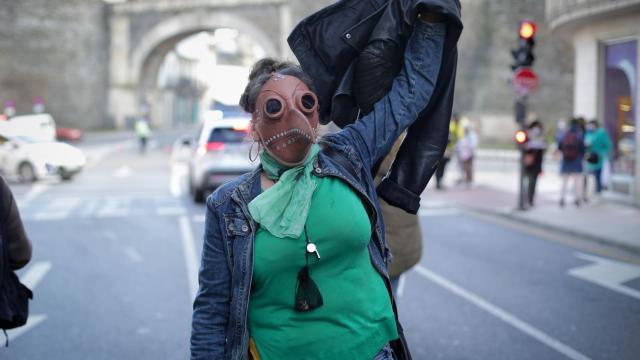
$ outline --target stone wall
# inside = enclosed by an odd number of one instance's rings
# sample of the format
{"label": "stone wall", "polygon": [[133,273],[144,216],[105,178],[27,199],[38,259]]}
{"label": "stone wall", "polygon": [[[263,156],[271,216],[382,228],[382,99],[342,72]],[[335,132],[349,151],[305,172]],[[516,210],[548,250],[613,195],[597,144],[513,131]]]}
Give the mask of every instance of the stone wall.
{"label": "stone wall", "polygon": [[[40,95],[45,99],[48,111],[62,124],[91,128],[111,126],[106,117],[108,78],[108,12],[101,0],[0,0],[0,97],[0,101],[11,99],[17,102],[19,113],[30,112],[32,99]],[[514,97],[510,82],[511,75],[510,64],[512,60],[509,50],[516,45],[517,20],[528,17],[537,21],[539,25],[536,50],[537,59],[535,67],[541,78],[541,91],[530,98],[532,112],[544,121],[551,123],[571,113],[573,73],[573,57],[571,44],[557,37],[551,37],[544,21],[544,0],[462,0],[465,30],[461,39],[455,105],[454,110],[467,115],[478,124],[484,137],[505,139],[509,137],[513,128],[512,111]],[[292,11],[292,26],[306,16],[334,2],[327,0],[296,0],[290,2]],[[133,25],[131,41],[135,43],[144,29],[156,21],[140,21]],[[264,20],[272,22],[264,25],[271,32],[275,32],[276,14],[270,10],[271,15]],[[148,20],[159,15],[139,15]]]}
{"label": "stone wall", "polygon": [[16,102],[18,114],[31,113],[33,99],[38,96],[44,99],[47,112],[51,113],[60,125],[88,128],[104,127],[106,103],[108,64],[108,44],[105,7],[101,0],[0,0],[0,76],[0,102],[10,99]]}

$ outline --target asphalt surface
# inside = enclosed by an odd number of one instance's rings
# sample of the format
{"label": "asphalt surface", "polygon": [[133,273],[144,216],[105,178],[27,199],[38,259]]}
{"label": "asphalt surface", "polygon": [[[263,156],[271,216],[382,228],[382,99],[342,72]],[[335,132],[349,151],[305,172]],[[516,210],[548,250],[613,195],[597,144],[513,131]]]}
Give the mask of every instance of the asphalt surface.
{"label": "asphalt surface", "polygon": [[[188,359],[191,305],[202,244],[204,205],[192,203],[186,192],[184,165],[172,164],[166,145],[173,141],[168,137],[152,143],[147,155],[139,155],[132,139],[86,147],[91,161],[85,172],[69,183],[49,180],[30,185],[11,183],[35,249],[33,260],[19,275],[35,292],[28,326],[10,332],[10,348],[0,348],[0,359]],[[516,226],[510,226],[439,203],[426,201],[421,214],[424,237],[424,255],[419,266],[402,277],[398,298],[401,318],[415,359],[640,359],[640,266],[610,260],[605,253],[587,253]]]}

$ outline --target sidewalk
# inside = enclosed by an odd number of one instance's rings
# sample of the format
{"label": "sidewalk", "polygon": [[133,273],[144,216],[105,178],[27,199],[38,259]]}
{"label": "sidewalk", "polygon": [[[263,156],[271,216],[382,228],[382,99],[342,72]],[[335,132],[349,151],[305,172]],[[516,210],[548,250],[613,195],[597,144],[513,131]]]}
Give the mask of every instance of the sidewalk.
{"label": "sidewalk", "polygon": [[[608,200],[604,198],[593,201],[578,208],[569,200],[564,208],[559,207],[559,196],[560,180],[557,173],[547,173],[540,178],[535,207],[525,211],[517,211],[517,174],[512,171],[482,171],[478,169],[475,184],[470,188],[451,186],[442,191],[437,191],[434,186],[435,178],[422,196],[424,205],[435,204],[454,204],[463,208],[491,214],[575,236],[587,240],[603,243],[635,253],[640,255],[640,209],[635,207]],[[446,175],[450,183],[459,176],[455,169]],[[478,168],[492,168],[479,164]]]}

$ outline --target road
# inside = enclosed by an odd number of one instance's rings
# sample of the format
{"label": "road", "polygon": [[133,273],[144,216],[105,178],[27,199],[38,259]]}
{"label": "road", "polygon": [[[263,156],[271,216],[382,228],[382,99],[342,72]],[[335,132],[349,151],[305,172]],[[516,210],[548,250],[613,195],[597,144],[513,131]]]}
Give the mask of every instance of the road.
{"label": "road", "polygon": [[[1,359],[183,359],[188,357],[191,305],[202,243],[204,207],[191,202],[185,191],[185,168],[179,164],[172,164],[165,146],[171,141],[160,139],[145,156],[137,153],[133,142],[102,145],[89,149],[91,162],[85,172],[71,182],[45,181],[32,185],[11,183],[34,247],[34,258],[19,276],[35,289],[28,326],[10,332],[10,348],[0,350]],[[640,266],[611,259],[605,253],[587,253],[523,228],[426,199],[420,214],[424,231],[424,255],[419,265],[402,278],[398,299],[401,317],[415,359],[640,359]]]}

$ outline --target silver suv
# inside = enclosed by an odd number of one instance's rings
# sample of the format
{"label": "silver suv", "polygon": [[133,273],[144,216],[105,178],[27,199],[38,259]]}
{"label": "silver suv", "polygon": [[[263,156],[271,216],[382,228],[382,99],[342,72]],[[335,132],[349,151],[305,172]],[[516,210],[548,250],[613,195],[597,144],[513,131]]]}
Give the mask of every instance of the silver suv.
{"label": "silver suv", "polygon": [[251,144],[249,132],[250,117],[237,117],[233,118],[210,119],[204,123],[200,130],[198,139],[189,163],[189,190],[194,202],[203,202],[206,196],[213,190],[225,182],[240,175],[250,171],[258,164],[249,161],[249,151]]}

